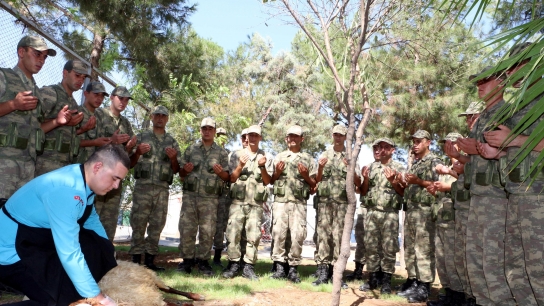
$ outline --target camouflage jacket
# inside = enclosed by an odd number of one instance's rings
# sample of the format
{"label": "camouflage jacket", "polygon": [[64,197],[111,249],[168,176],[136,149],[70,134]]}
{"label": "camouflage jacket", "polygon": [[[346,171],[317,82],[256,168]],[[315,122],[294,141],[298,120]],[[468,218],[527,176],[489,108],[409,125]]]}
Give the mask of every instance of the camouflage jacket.
{"label": "camouflage jacket", "polygon": [[202,197],[213,197],[217,198],[222,192],[222,188],[224,183],[219,176],[217,176],[213,170],[213,166],[216,164],[220,164],[224,171],[229,172],[228,161],[228,154],[226,150],[219,146],[214,142],[210,148],[207,151],[202,142],[198,142],[189,146],[185,151],[181,158],[180,167],[182,167],[187,163],[191,162],[195,168],[184,178],[183,188],[184,192],[193,192]]}
{"label": "camouflage jacket", "polygon": [[[39,157],[40,159],[53,160],[67,164],[74,161],[79,152],[79,138],[76,134],[77,129],[80,125],[76,126],[60,126],[45,134],[44,153]],[[41,88],[41,94],[43,98],[43,110],[45,120],[51,120],[55,119],[64,106],[68,105],[70,110],[78,110],[78,105],[74,98],[67,93],[61,84],[57,84]]]}
{"label": "camouflage jacket", "polygon": [[[454,217],[454,210],[451,191],[449,192],[437,192],[438,202],[436,203],[437,207],[436,206],[437,215],[436,222],[440,224],[448,223],[448,224],[455,220]],[[441,182],[452,185],[456,184],[456,179],[449,175],[440,175],[439,180]]]}
{"label": "camouflage jacket", "polygon": [[[499,162],[496,160],[488,160],[477,154],[473,155],[470,155],[470,163],[468,167],[465,167],[465,183],[470,183],[470,194],[479,196],[505,198],[507,196],[503,186],[501,185],[499,167]],[[495,113],[505,104],[504,100],[502,100],[489,108],[484,109],[480,114],[479,118],[471,132],[471,137],[483,143],[486,143],[483,133],[487,131],[493,123],[490,121]]]}
{"label": "camouflage jacket", "polygon": [[[507,155],[501,158],[500,163],[501,173],[505,178],[505,190],[512,194],[540,194],[544,189],[544,169],[539,171],[537,167],[532,173],[531,169],[541,152],[533,151],[517,166],[513,167],[519,157],[518,155],[519,147],[507,147]],[[528,111],[537,106],[538,102],[542,103],[544,95],[540,95],[529,104],[515,114],[505,122],[505,125],[512,129],[521,121]],[[529,136],[544,118],[541,115],[534,123],[521,133],[521,135]],[[534,179],[531,186],[528,185]]]}
{"label": "camouflage jacket", "polygon": [[465,174],[460,174],[457,180],[452,184],[452,188],[451,192],[452,198],[454,205],[455,210],[468,210],[470,203],[470,189],[465,186]]}
{"label": "camouflage jacket", "polygon": [[[258,160],[267,154],[263,150],[259,149],[256,154],[250,155],[250,159],[245,164],[240,176],[235,183],[231,184],[230,194],[234,204],[245,204],[261,206],[268,198],[268,188],[264,185],[260,169],[258,167]],[[249,150],[241,149],[232,154],[229,161],[229,167],[232,171],[237,167],[240,157],[249,152]],[[269,175],[273,175],[273,160],[267,158],[265,166],[266,170]]]}
{"label": "camouflage jacket", "polygon": [[[75,161],[75,162],[80,163],[84,163],[94,152],[96,148],[94,147],[80,147],[79,153]],[[84,105],[78,106],[78,112],[83,113],[83,119],[80,126],[84,126],[94,114],[89,111]],[[91,140],[96,139],[96,127],[83,133],[77,136],[82,140]]]}
{"label": "camouflage jacket", "polygon": [[327,158],[328,160],[323,169],[322,181],[318,183],[316,196],[320,197],[320,201],[333,201],[347,204],[346,182],[347,172],[347,167],[343,161],[346,155],[345,151],[339,152],[334,151],[333,146],[321,154],[320,158]]}
{"label": "camouflage jacket", "polygon": [[398,162],[392,160],[391,162],[384,166],[381,162],[373,162],[369,168],[369,189],[365,198],[366,200],[366,206],[369,208],[376,209],[382,211],[395,211],[400,209],[403,201],[403,197],[395,191],[392,185],[387,179],[384,173],[384,168],[388,167],[398,172],[405,172],[404,166]]}
{"label": "camouflage jacket", "polygon": [[309,186],[300,174],[298,170],[298,162],[303,164],[309,169],[309,175],[315,177],[317,170],[316,164],[313,158],[310,154],[301,152],[295,153],[287,150],[278,154],[274,160],[274,170],[278,162],[282,161],[285,163],[285,167],[280,176],[274,183],[274,201],[282,203],[292,202],[296,203],[305,204],[310,194]]}
{"label": "camouflage jacket", "polygon": [[[112,115],[110,110],[105,108],[98,108],[95,110],[96,124],[96,138],[103,137],[111,137],[115,132],[115,131],[119,130],[119,134],[127,134],[131,137],[133,137],[134,133],[131,125],[127,118],[121,115],[117,118]],[[127,144],[124,142],[123,147]]]}
{"label": "camouflage jacket", "polygon": [[39,90],[33,78],[29,79],[18,67],[12,69],[0,68],[0,104],[14,99],[19,92],[28,91],[33,91],[32,95],[38,98],[38,103],[35,109],[28,111],[15,111],[0,117],[0,157],[24,161],[36,160],[37,152],[43,150],[43,145],[44,135],[39,123],[43,121],[42,105],[43,101]]}
{"label": "camouflage jacket", "polygon": [[[414,174],[419,178],[426,181],[439,181],[439,176],[436,172],[435,168],[438,164],[442,164],[444,163],[431,152],[421,159],[415,161],[408,173]],[[410,184],[405,190],[404,197],[407,203],[407,209],[415,208],[420,206],[427,207],[431,206],[436,201],[436,197],[427,192],[426,188],[416,184]]]}
{"label": "camouflage jacket", "polygon": [[177,157],[178,163],[181,159],[181,154],[179,146],[177,142],[170,134],[166,133],[160,136],[155,135],[152,130],[147,130],[137,135],[137,143],[134,149],[134,151],[139,144],[144,143],[149,144],[151,148],[149,152],[140,156],[138,161],[134,168],[134,176],[136,180],[136,185],[149,184],[159,186],[166,188],[172,183],[174,173],[172,168],[170,159],[166,153],[165,148],[174,148],[177,152]]}

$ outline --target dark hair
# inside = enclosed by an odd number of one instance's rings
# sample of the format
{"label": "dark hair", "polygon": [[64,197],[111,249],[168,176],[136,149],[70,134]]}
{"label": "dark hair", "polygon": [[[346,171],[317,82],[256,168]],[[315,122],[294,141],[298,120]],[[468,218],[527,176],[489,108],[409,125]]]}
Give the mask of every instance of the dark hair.
{"label": "dark hair", "polygon": [[130,169],[130,160],[128,155],[126,151],[121,146],[117,145],[108,144],[101,147],[97,148],[95,152],[89,157],[85,164],[90,164],[96,162],[102,162],[106,167],[111,168],[115,167],[116,163],[118,162],[128,169]]}

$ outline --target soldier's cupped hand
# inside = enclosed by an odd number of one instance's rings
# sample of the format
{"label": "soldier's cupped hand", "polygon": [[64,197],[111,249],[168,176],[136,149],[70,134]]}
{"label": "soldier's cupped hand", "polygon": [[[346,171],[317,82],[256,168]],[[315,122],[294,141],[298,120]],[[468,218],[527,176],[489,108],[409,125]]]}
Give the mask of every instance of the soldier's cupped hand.
{"label": "soldier's cupped hand", "polygon": [[115,131],[111,137],[111,140],[112,144],[121,144],[127,142],[130,138],[131,137],[127,134],[119,134],[120,130],[119,129]]}
{"label": "soldier's cupped hand", "polygon": [[446,175],[450,173],[450,169],[448,167],[441,164],[437,164],[439,165],[436,165],[435,170],[438,174],[441,174]]}
{"label": "soldier's cupped hand", "polygon": [[78,114],[77,110],[70,110],[71,114],[71,116],[70,121],[65,125],[70,126],[75,126],[79,124],[83,119],[84,116],[82,112],[79,112]]}
{"label": "soldier's cupped hand", "polygon": [[460,155],[460,153],[452,141],[448,140],[446,140],[444,148],[444,150],[447,156],[451,158],[458,159],[459,159]]}
{"label": "soldier's cupped hand", "polygon": [[407,184],[417,184],[417,183],[419,179],[417,175],[413,174],[408,174],[408,172],[405,176],[405,180]]}
{"label": "soldier's cupped hand", "polygon": [[171,160],[175,158],[176,158],[177,154],[177,150],[173,148],[169,147],[168,147],[164,149],[166,150],[165,151],[167,155]]}
{"label": "soldier's cupped hand", "polygon": [[428,192],[433,195],[435,195],[437,191],[437,187],[433,184],[431,184],[426,187],[427,192]]}
{"label": "soldier's cupped hand", "polygon": [[223,170],[223,169],[221,165],[217,164],[215,164],[214,166],[213,164],[213,169],[214,173],[218,175],[219,174],[224,171]]}
{"label": "soldier's cupped hand", "polygon": [[126,148],[128,151],[132,150],[132,148],[136,145],[137,141],[137,137],[135,136],[133,136],[128,142],[126,146]]}
{"label": "soldier's cupped hand", "polygon": [[259,158],[258,162],[258,166],[265,166],[266,162],[267,162],[267,158],[265,156],[261,156],[263,157]]}
{"label": "soldier's cupped hand", "polygon": [[453,163],[453,165],[452,169],[458,174],[463,174],[464,172],[464,164],[461,163],[457,161]]}
{"label": "soldier's cupped hand", "polygon": [[383,172],[389,182],[393,182],[395,179],[396,175],[396,171],[392,169],[389,167],[384,167]]}
{"label": "soldier's cupped hand", "polygon": [[24,111],[31,110],[36,108],[38,102],[38,98],[32,95],[32,91],[26,91],[22,92],[19,92],[13,100],[14,110],[19,110]]}
{"label": "soldier's cupped hand", "polygon": [[96,144],[96,146],[100,147],[105,145],[111,143],[111,138],[107,137],[99,137],[94,140]]}
{"label": "soldier's cupped hand", "polygon": [[361,175],[366,179],[368,179],[369,175],[369,167],[367,166],[363,166],[363,168],[361,170]]}
{"label": "soldier's cupped hand", "polygon": [[145,143],[142,143],[138,145],[136,149],[136,154],[141,155],[142,155],[150,151],[151,147],[149,144]]}
{"label": "soldier's cupped hand", "polygon": [[91,116],[87,122],[80,128],[80,132],[83,133],[95,128],[96,124],[96,118],[95,116]]}
{"label": "soldier's cupped hand", "polygon": [[327,164],[328,160],[329,159],[322,157],[324,158],[320,158],[318,161],[318,164],[320,168],[322,168]]}
{"label": "soldier's cupped hand", "polygon": [[489,145],[491,144],[478,142],[477,145],[477,149],[480,155],[485,158],[488,159],[497,159],[499,158],[501,154],[501,150],[500,150],[496,147]]}
{"label": "soldier's cupped hand", "polygon": [[298,163],[298,167],[297,165],[298,170],[301,175],[301,176],[306,177],[309,175],[309,171],[307,167],[302,163]]}
{"label": "soldier's cupped hand", "polygon": [[194,168],[194,167],[193,163],[189,162],[190,163],[186,163],[183,167],[184,171],[188,173],[192,172]]}
{"label": "soldier's cupped hand", "polygon": [[499,125],[496,130],[485,132],[484,133],[484,137],[488,144],[493,147],[497,147],[497,148],[502,146],[504,141],[506,140],[511,131],[507,126],[503,125]]}
{"label": "soldier's cupped hand", "polygon": [[69,122],[70,122],[72,115],[72,111],[68,109],[68,105],[65,105],[59,112],[57,115],[56,120],[59,125],[65,125]]}
{"label": "soldier's cupped hand", "polygon": [[[479,154],[476,147],[477,142],[475,139],[471,138],[461,138],[461,137],[456,140],[458,146],[462,151],[467,153],[468,154],[474,155]],[[455,157],[456,156],[452,157],[455,158]]]}
{"label": "soldier's cupped hand", "polygon": [[436,189],[437,191],[446,192],[451,190],[451,184],[444,182],[438,181],[436,181],[432,183]]}
{"label": "soldier's cupped hand", "polygon": [[240,155],[239,161],[239,165],[243,168],[249,159],[250,158],[248,154],[247,153],[245,154],[241,156]]}
{"label": "soldier's cupped hand", "polygon": [[278,173],[282,173],[285,168],[285,162],[281,161],[277,163],[275,169],[277,174]]}

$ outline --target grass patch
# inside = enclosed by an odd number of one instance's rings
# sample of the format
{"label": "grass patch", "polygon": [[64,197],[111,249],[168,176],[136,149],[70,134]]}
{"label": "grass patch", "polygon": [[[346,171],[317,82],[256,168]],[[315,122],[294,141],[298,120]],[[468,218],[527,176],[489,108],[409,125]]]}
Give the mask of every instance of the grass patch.
{"label": "grass patch", "polygon": [[[179,249],[176,247],[163,246],[159,246],[159,253],[179,253]],[[130,245],[116,245],[115,248],[116,251],[121,252],[127,252],[131,249]]]}

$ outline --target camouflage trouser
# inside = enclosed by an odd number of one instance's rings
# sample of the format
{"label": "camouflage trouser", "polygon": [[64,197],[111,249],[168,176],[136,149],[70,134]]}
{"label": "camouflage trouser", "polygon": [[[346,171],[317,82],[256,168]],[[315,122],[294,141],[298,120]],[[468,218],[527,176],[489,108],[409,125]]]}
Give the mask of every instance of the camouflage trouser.
{"label": "camouflage trouser", "polygon": [[317,229],[318,225],[319,205],[318,203],[316,206],[315,200],[316,196],[314,194],[314,204],[315,214],[314,233],[312,237],[312,240],[315,246],[314,255],[314,259],[316,259],[319,255],[318,256],[319,250],[318,235],[318,231]]}
{"label": "camouflage trouser", "polygon": [[217,213],[216,230],[214,236],[214,240],[213,245],[214,249],[224,249],[224,239],[228,221],[229,217],[229,209],[231,201],[230,197],[224,196],[220,196],[218,203]]}
{"label": "camouflage trouser", "polygon": [[[133,195],[133,203],[130,215],[130,224],[132,228],[131,248],[128,254],[139,254],[148,253],[153,255],[157,255],[159,250],[159,246],[160,235],[165,225],[168,211],[168,205],[169,189],[166,187],[150,185],[141,185],[136,182]],[[147,229],[147,236],[145,239],[146,227]]]}
{"label": "camouflage trouser", "polygon": [[446,287],[459,292],[463,292],[463,286],[457,272],[454,261],[455,231],[455,221],[450,221],[437,224],[436,229],[435,252],[437,273],[438,273],[442,287]]}
{"label": "camouflage trouser", "polygon": [[358,213],[354,232],[355,236],[356,245],[356,249],[354,257],[354,262],[358,262],[364,265],[366,264],[366,260],[365,255],[366,252],[364,239],[365,233],[365,218],[367,211],[367,209],[360,205]]}
{"label": "camouflage trouser", "polygon": [[59,161],[47,158],[43,158],[39,156],[38,156],[36,161],[36,165],[35,176],[39,176],[46,173],[50,172],[65,166],[69,165],[71,163],[59,162]]}
{"label": "camouflage trouser", "polygon": [[467,269],[473,294],[476,300],[479,305],[516,305],[507,282],[504,269],[504,246],[507,198],[485,197],[475,195],[471,195],[471,199],[467,227],[467,240],[466,245]]}
{"label": "camouflage trouser", "polygon": [[35,164],[33,160],[27,161],[21,161],[4,158],[1,158],[0,167],[0,198],[8,198],[12,196],[18,189],[28,182],[34,178],[35,170]]}
{"label": "camouflage trouser", "polygon": [[[525,265],[528,276],[529,282],[538,305],[544,305],[544,258],[543,254],[544,246],[544,197],[541,195],[524,195],[510,194],[509,201],[513,206],[517,206],[518,220],[518,224],[522,240],[522,249],[524,252]],[[524,300],[518,301],[518,305],[531,305],[529,304],[523,304]]]}
{"label": "camouflage trouser", "polygon": [[468,210],[456,209],[455,212],[455,231],[454,262],[456,270],[461,282],[463,288],[462,292],[463,291],[468,299],[473,297],[471,288],[468,276],[467,268],[466,255],[466,234],[468,218]]}
{"label": "camouflage trouser", "polygon": [[114,189],[109,192],[103,196],[96,196],[95,201],[95,205],[96,211],[105,230],[109,240],[113,242],[115,235],[117,227],[119,215],[121,201],[122,181],[118,189]]}
{"label": "camouflage trouser", "polygon": [[[291,202],[285,203],[274,202],[273,209],[273,220],[274,224],[272,233],[274,241],[273,252],[272,257],[273,261],[283,262],[287,262],[292,266],[298,266],[301,261],[302,246],[307,234],[306,219],[307,208],[306,203],[295,203]],[[290,250],[288,252],[286,246],[288,233],[290,234],[291,240]]]}
{"label": "camouflage trouser", "polygon": [[431,207],[420,207],[410,208],[407,210],[404,224],[405,234],[404,240],[405,256],[405,261],[408,278],[416,279],[422,282],[434,282],[435,276],[435,233],[436,235],[435,223],[432,219],[431,212]]}
{"label": "camouflage trouser", "polygon": [[[179,223],[180,239],[179,249],[181,258],[193,258],[205,260],[209,260],[211,255],[210,252],[213,242],[213,238],[216,228],[217,207],[219,199],[210,197],[201,197],[194,193],[186,191],[183,195],[182,204]],[[196,249],[196,239],[198,233],[199,244],[198,251]]]}
{"label": "camouflage trouser", "polygon": [[246,243],[245,250],[245,254],[243,259],[245,263],[254,264],[257,262],[258,248],[262,234],[260,229],[262,220],[263,211],[262,207],[253,205],[232,203],[230,207],[229,218],[227,228],[227,236],[230,243],[227,254],[228,254],[228,261],[239,261],[242,255],[240,242],[242,238],[242,232],[245,232]]}
{"label": "camouflage trouser", "polygon": [[[273,207],[274,206],[272,203],[272,213],[270,229],[271,237],[272,235],[270,250],[270,257],[272,258],[273,253],[274,249],[274,241],[273,228],[274,224]],[[285,252],[287,255],[290,251],[291,245],[291,236],[290,232],[287,232],[287,235],[285,241]],[[317,231],[314,230],[314,234],[313,238],[315,243],[317,244]],[[242,233],[242,239],[241,246],[242,244],[242,249],[244,249],[243,245],[244,243],[244,237],[245,233]],[[316,216],[316,223],[314,224],[317,224],[317,213]],[[316,254],[314,250],[314,252],[314,257]]]}
{"label": "camouflage trouser", "polygon": [[314,257],[317,264],[334,264],[339,256],[344,224],[347,207],[347,203],[341,202],[323,200],[323,202],[318,204],[317,222],[316,227],[318,246],[318,254]]}
{"label": "camouflage trouser", "polygon": [[366,257],[366,270],[370,272],[378,272],[380,265],[383,271],[389,273],[395,273],[396,254],[399,250],[398,236],[399,226],[399,215],[398,211],[381,211],[369,208],[366,213],[365,224],[364,246],[366,250],[365,259]]}

